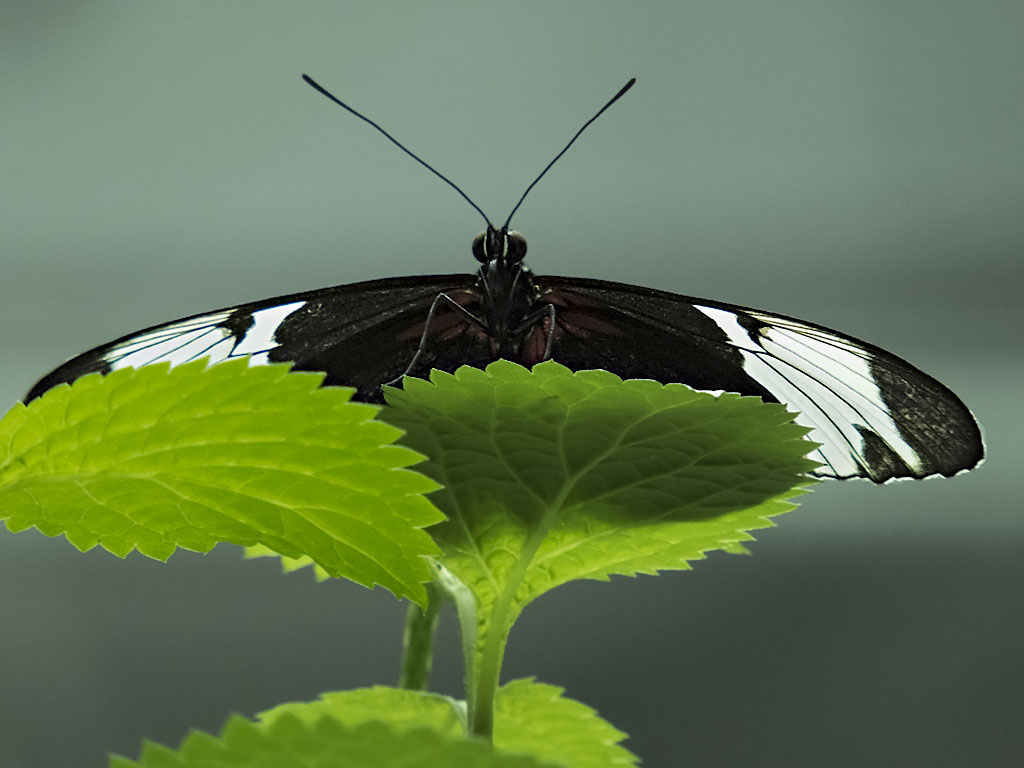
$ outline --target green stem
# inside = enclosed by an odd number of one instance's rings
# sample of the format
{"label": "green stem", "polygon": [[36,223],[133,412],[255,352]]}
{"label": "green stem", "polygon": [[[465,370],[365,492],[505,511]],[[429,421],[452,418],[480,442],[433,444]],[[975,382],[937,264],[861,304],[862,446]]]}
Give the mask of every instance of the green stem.
{"label": "green stem", "polygon": [[433,563],[437,573],[432,585],[436,590],[435,594],[451,600],[455,606],[460,626],[463,646],[468,730],[471,734],[492,742],[494,722],[494,708],[504,653],[511,625],[518,615],[515,597],[528,569],[550,526],[550,518],[553,513],[549,512],[525,542],[517,562],[509,572],[502,589],[497,595],[486,621],[478,622],[475,595],[440,563]]}
{"label": "green stem", "polygon": [[483,644],[484,650],[481,655],[476,688],[470,693],[471,705],[469,709],[469,729],[471,733],[491,741],[493,736],[494,714],[494,703],[499,682],[507,629],[503,633],[492,624],[489,628]]}
{"label": "green stem", "polygon": [[[431,583],[436,586],[438,592],[454,604],[459,622],[464,656],[464,684],[468,695],[473,690],[474,668],[477,629],[476,606],[475,598],[472,592],[446,568],[442,565],[435,563],[437,574],[435,581]],[[467,694],[467,704],[472,702]]]}
{"label": "green stem", "polygon": [[484,629],[484,634],[478,668],[475,675],[475,686],[470,686],[467,679],[467,699],[469,703],[469,729],[471,733],[487,740],[492,741],[494,722],[494,706],[508,635],[518,612],[515,608],[515,596],[537,551],[547,534],[549,526],[546,519],[537,525],[525,543],[515,564],[508,574],[502,591],[497,595]]}
{"label": "green stem", "polygon": [[426,610],[422,610],[415,604],[410,604],[406,617],[403,639],[403,650],[399,686],[404,689],[421,690],[426,689],[432,662],[432,651],[433,637],[438,623],[440,606],[442,601],[441,596],[433,584],[427,584],[428,604]]}

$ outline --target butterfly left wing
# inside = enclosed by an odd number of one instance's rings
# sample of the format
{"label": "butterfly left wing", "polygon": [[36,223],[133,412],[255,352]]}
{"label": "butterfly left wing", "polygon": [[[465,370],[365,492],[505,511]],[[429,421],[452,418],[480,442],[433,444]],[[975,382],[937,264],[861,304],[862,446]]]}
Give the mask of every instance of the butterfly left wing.
{"label": "butterfly left wing", "polygon": [[[404,374],[420,347],[427,316],[440,293],[473,313],[478,302],[475,276],[466,274],[383,279],[293,294],[196,315],[133,333],[74,357],[36,383],[26,397],[26,403],[58,384],[70,382],[86,374],[167,362],[173,365],[205,357],[213,363],[248,355],[254,364],[291,361],[294,369],[326,372],[325,383],[357,387],[356,399],[381,402],[380,387]],[[434,367],[452,371],[461,363],[478,364],[489,362],[488,347],[475,326],[446,300],[438,301],[428,329],[428,341],[413,373],[423,373]]]}
{"label": "butterfly left wing", "polygon": [[573,369],[603,368],[625,377],[684,383],[699,389],[732,391],[782,403],[798,413],[796,421],[812,429],[809,438],[822,444],[810,457],[823,464],[814,474],[836,478],[866,477],[878,483],[900,477],[950,476],[975,466],[984,456],[980,432],[974,417],[957,396],[939,382],[893,354],[842,333],[796,319],[744,307],[599,280],[538,277],[544,301],[555,306],[556,327],[553,336],[551,357]]}

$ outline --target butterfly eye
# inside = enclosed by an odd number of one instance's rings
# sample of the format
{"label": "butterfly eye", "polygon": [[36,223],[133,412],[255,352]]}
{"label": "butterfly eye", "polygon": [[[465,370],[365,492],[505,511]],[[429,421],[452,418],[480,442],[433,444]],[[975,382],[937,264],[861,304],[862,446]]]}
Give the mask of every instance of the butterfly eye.
{"label": "butterfly eye", "polygon": [[472,252],[477,261],[485,264],[494,260],[499,259],[510,264],[518,264],[522,262],[527,248],[525,238],[516,231],[507,232],[503,230],[492,229],[475,236],[472,245]]}
{"label": "butterfly eye", "polygon": [[472,246],[472,252],[477,261],[481,263],[486,263],[488,259],[486,254],[484,245],[485,241],[485,233],[480,233],[473,239]]}
{"label": "butterfly eye", "polygon": [[521,234],[516,231],[511,231],[507,233],[507,246],[506,257],[509,262],[515,264],[521,263],[525,257],[527,249],[527,244],[525,239]]}

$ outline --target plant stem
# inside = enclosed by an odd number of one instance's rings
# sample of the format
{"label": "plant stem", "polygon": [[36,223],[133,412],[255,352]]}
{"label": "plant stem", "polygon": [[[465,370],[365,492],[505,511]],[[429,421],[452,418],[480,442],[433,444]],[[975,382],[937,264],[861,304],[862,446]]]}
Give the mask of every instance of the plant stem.
{"label": "plant stem", "polygon": [[[432,585],[436,585],[437,592],[453,602],[456,609],[462,640],[464,663],[464,684],[469,723],[475,722],[475,713],[476,703],[474,682],[476,678],[475,671],[478,625],[476,613],[476,600],[474,594],[446,568],[438,563],[434,563],[438,574]],[[477,733],[475,729],[470,728],[470,733]]]}
{"label": "plant stem", "polygon": [[415,604],[410,604],[406,617],[403,639],[403,648],[399,686],[405,689],[422,690],[426,689],[432,662],[432,650],[433,636],[437,627],[442,599],[437,589],[431,584],[427,584],[428,604],[425,611]]}
{"label": "plant stem", "polygon": [[549,520],[552,513],[549,511],[544,520],[536,526],[524,543],[516,563],[509,571],[502,590],[497,594],[484,628],[483,636],[475,639],[481,648],[478,667],[475,676],[475,686],[470,687],[467,680],[467,698],[469,706],[469,733],[492,741],[494,722],[494,707],[507,640],[511,627],[522,607],[516,605],[515,597],[528,569],[545,537],[550,526]]}
{"label": "plant stem", "polygon": [[491,741],[493,736],[494,714],[494,704],[499,681],[505,643],[501,635],[507,636],[507,627],[490,625],[483,646],[475,687],[470,693],[471,706],[469,708],[469,729],[471,733]]}

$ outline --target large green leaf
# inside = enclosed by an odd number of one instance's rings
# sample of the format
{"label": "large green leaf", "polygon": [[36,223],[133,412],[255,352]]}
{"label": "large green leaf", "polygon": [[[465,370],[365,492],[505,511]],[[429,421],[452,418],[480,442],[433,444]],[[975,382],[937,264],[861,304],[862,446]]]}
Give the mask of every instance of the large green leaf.
{"label": "large green leaf", "polygon": [[206,368],[205,361],[176,367],[154,366],[83,377],[70,386],[58,387],[27,406],[18,404],[0,422],[0,517],[13,532],[34,526],[49,536],[63,534],[82,551],[98,545],[122,557],[134,549],[163,561],[178,547],[205,552],[221,541],[244,545],[261,544],[286,557],[308,556],[328,573],[371,586],[376,584],[425,604],[424,583],[432,577],[425,558],[438,552],[424,528],[444,518],[423,495],[437,487],[431,480],[407,468],[423,458],[408,448],[393,444],[400,431],[374,419],[379,408],[348,402],[351,390],[319,387],[321,374],[287,374],[284,366],[250,367],[242,360]]}
{"label": "large green leaf", "polygon": [[461,368],[453,375],[434,372],[430,382],[406,379],[404,391],[390,390],[387,398],[392,407],[381,416],[406,431],[403,443],[430,457],[420,468],[444,486],[431,497],[450,519],[431,530],[443,551],[443,565],[475,593],[482,633],[497,625],[507,627],[531,599],[569,580],[685,568],[714,548],[739,553],[751,530],[771,525],[769,518],[794,507],[784,499],[797,495],[814,463],[803,457],[814,447],[783,406],[732,394],[714,396],[679,385],[662,385],[652,381],[624,381],[604,371],[573,372],[552,362],[538,365],[531,371],[501,360],[485,369]]}
{"label": "large green leaf", "polygon": [[147,741],[138,761],[112,756],[109,768],[514,768],[556,768],[552,764],[541,762],[529,756],[502,754],[481,741],[454,740],[429,729],[395,729],[382,722],[368,722],[350,728],[327,716],[314,723],[308,723],[291,714],[277,719],[269,725],[254,723],[237,716],[231,719],[218,737],[199,732],[190,733],[177,751]]}

